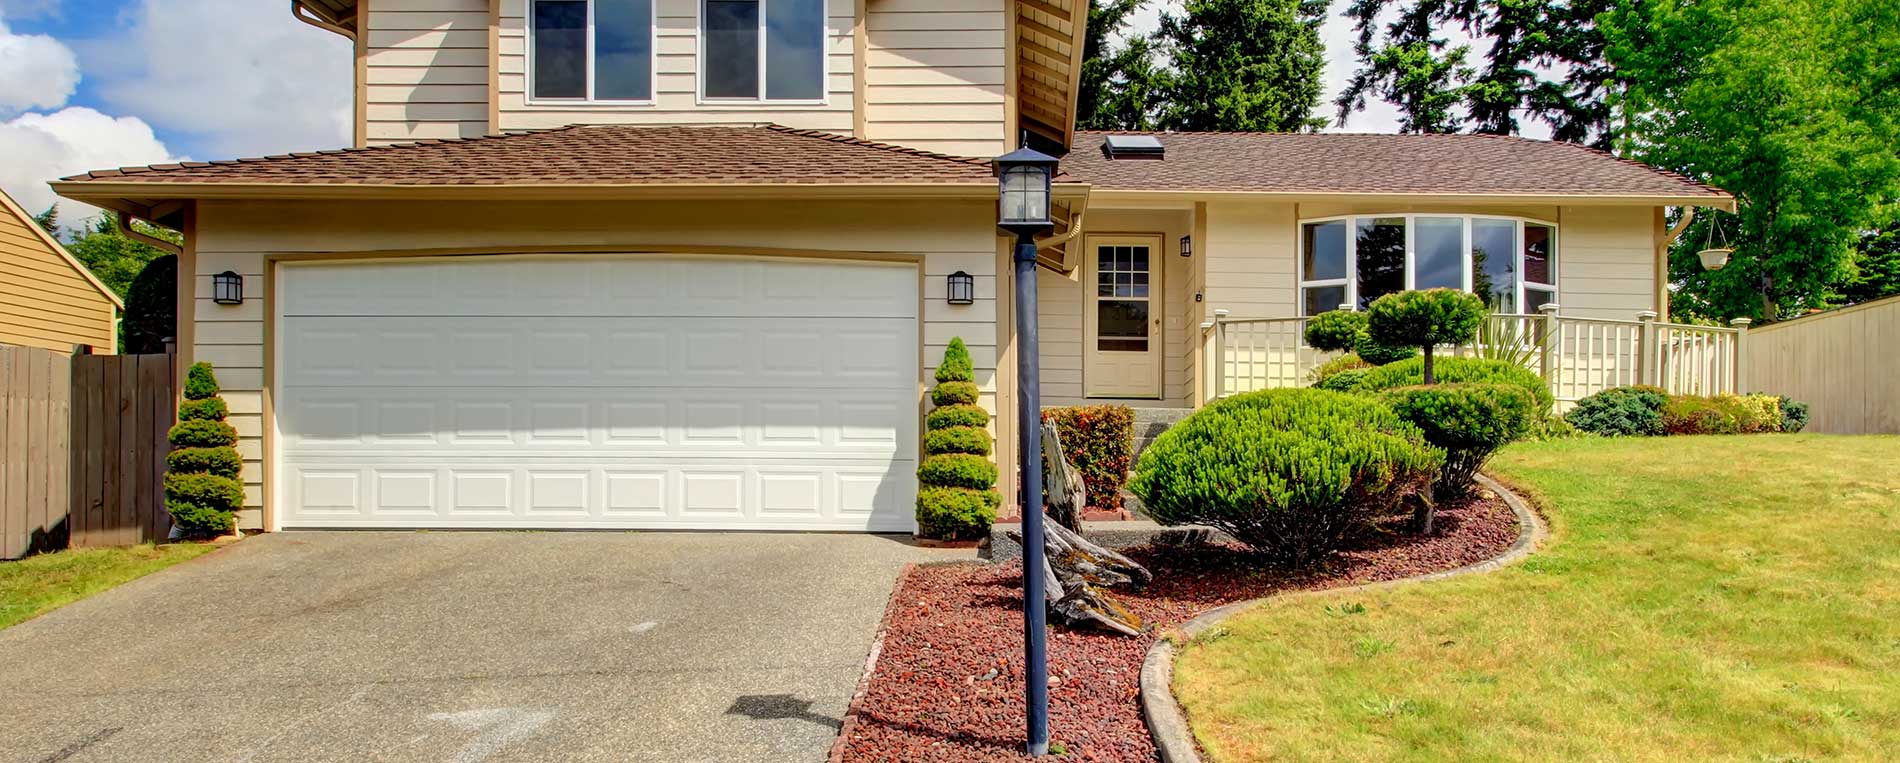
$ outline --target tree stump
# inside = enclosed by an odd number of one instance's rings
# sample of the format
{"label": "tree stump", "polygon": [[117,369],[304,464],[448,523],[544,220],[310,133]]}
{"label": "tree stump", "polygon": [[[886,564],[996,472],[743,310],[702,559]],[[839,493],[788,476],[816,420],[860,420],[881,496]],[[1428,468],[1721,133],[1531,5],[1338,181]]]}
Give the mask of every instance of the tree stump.
{"label": "tree stump", "polygon": [[[1067,460],[1052,424],[1041,425],[1045,459],[1045,484],[1049,486],[1047,507],[1056,513],[1044,510],[1044,566],[1046,601],[1049,612],[1058,621],[1071,627],[1090,623],[1127,635],[1138,635],[1147,629],[1142,620],[1124,605],[1107,594],[1105,588],[1126,584],[1139,588],[1152,581],[1152,573],[1125,556],[1084,539],[1080,534],[1079,510],[1086,494],[1078,471]],[[1021,533],[1011,531],[1008,536],[1023,544]]]}

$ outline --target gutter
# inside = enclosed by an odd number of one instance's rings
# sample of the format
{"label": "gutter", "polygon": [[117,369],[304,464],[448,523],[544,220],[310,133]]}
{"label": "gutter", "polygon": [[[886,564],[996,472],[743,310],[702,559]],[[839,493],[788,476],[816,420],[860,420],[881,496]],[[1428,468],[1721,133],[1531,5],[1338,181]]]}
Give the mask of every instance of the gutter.
{"label": "gutter", "polygon": [[1455,194],[1427,193],[1259,191],[1207,189],[1116,189],[1096,187],[1091,194],[1122,207],[1142,202],[1161,203],[1179,203],[1183,201],[1266,201],[1362,203],[1387,200],[1406,203],[1485,204],[1540,204],[1578,206],[1704,206],[1733,212],[1736,207],[1735,198],[1727,195],[1602,195],[1546,193]]}
{"label": "gutter", "polygon": [[523,200],[710,199],[826,198],[831,199],[963,198],[994,199],[995,183],[731,184],[504,184],[478,185],[416,184],[126,182],[101,180],[73,180],[50,183],[53,190],[63,197],[98,205],[98,200],[135,199],[370,199],[461,200],[470,199]]}

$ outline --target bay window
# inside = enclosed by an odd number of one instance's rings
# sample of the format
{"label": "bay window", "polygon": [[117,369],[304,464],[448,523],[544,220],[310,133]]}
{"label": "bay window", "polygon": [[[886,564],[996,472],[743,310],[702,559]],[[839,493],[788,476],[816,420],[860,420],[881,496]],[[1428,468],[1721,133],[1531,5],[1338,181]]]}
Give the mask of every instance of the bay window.
{"label": "bay window", "polygon": [[1300,296],[1303,316],[1342,308],[1363,310],[1380,296],[1408,289],[1454,288],[1477,293],[1497,313],[1530,313],[1556,299],[1556,226],[1524,219],[1465,215],[1415,214],[1407,215],[1367,215],[1302,222]]}
{"label": "bay window", "polygon": [[653,98],[654,0],[530,0],[529,97],[535,101],[624,102],[647,102]]}
{"label": "bay window", "polygon": [[701,68],[701,96],[708,100],[823,101],[826,88],[826,0],[702,0]]}

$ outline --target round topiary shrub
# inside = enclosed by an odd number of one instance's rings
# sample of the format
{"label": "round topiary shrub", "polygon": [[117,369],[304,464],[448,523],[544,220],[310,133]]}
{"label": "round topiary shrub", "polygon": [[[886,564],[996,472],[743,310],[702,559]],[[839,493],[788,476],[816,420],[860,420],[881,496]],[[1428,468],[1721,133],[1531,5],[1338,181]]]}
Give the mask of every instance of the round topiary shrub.
{"label": "round topiary shrub", "polygon": [[1367,332],[1367,316],[1363,313],[1345,310],[1334,310],[1307,318],[1304,339],[1309,346],[1324,351],[1352,352]]}
{"label": "round topiary shrub", "polygon": [[178,531],[188,537],[208,537],[230,532],[235,525],[235,515],[244,503],[243,485],[238,479],[243,460],[232,446],[238,441],[238,433],[225,420],[229,408],[218,395],[220,389],[210,364],[199,362],[189,368],[185,386],[186,402],[179,407],[180,421],[169,431],[168,438],[174,449],[168,456],[169,472],[164,482],[168,510]]}
{"label": "round topiary shrub", "polygon": [[1427,444],[1419,430],[1378,401],[1367,397],[1310,389],[1279,389],[1234,395],[1201,409],[1160,435],[1142,454],[1130,487],[1152,517],[1165,524],[1203,524],[1223,530],[1276,563],[1292,565],[1308,564],[1336,550],[1352,534],[1396,512],[1404,501],[1428,488],[1445,456]]}
{"label": "round topiary shrub", "polygon": [[[1522,388],[1510,384],[1482,383],[1474,384],[1446,384],[1399,388],[1383,393],[1386,401],[1398,415],[1419,428],[1428,443],[1446,451],[1446,459],[1433,485],[1434,498],[1445,500],[1470,494],[1474,476],[1495,451],[1529,434],[1537,414],[1535,397]],[[1419,512],[1419,531],[1429,533],[1431,522],[1429,504]]]}
{"label": "round topiary shrub", "polygon": [[971,454],[946,453],[926,457],[920,465],[918,475],[921,484],[985,490],[994,486],[998,476],[998,470],[995,464],[985,457]]}
{"label": "round topiary shrub", "polygon": [[957,426],[926,432],[924,446],[927,454],[940,454],[951,453],[987,456],[991,453],[991,439],[987,431],[977,427]]}
{"label": "round topiary shrub", "polygon": [[993,489],[985,490],[927,485],[919,488],[917,503],[918,534],[923,537],[946,540],[970,540],[979,539],[988,533],[995,520],[1000,497]]}
{"label": "round topiary shrub", "polygon": [[[1517,386],[1532,394],[1537,402],[1540,416],[1546,415],[1554,404],[1554,397],[1543,379],[1531,370],[1507,361],[1476,358],[1447,357],[1437,360],[1436,371],[1438,380],[1443,383],[1499,383]],[[1360,392],[1377,392],[1400,387],[1423,385],[1423,357],[1408,360],[1379,367],[1368,372],[1358,387]]]}
{"label": "round topiary shrub", "polygon": [[975,382],[965,381],[952,381],[942,382],[932,391],[932,403],[937,406],[972,405],[979,400],[979,390]]}
{"label": "round topiary shrub", "polygon": [[1659,388],[1647,386],[1627,386],[1607,389],[1579,400],[1576,405],[1564,415],[1564,420],[1579,430],[1603,436],[1657,436],[1665,433],[1662,410],[1669,396]]}
{"label": "round topiary shrub", "polygon": [[977,540],[988,534],[1001,500],[994,487],[999,472],[989,457],[992,445],[988,430],[989,412],[978,405],[973,364],[964,341],[953,337],[935,374],[938,384],[931,396],[937,407],[925,417],[924,458],[918,468],[919,490],[915,509],[919,536],[943,540]]}
{"label": "round topiary shrub", "polygon": [[926,429],[932,430],[953,427],[986,427],[991,417],[987,410],[972,404],[958,404],[936,408],[928,413],[925,421]]}
{"label": "round topiary shrub", "polygon": [[1423,380],[1425,384],[1437,383],[1432,348],[1444,344],[1457,344],[1472,341],[1485,317],[1485,303],[1476,295],[1456,289],[1439,288],[1398,292],[1379,297],[1368,308],[1368,334],[1378,344],[1394,347],[1417,347],[1423,356]]}

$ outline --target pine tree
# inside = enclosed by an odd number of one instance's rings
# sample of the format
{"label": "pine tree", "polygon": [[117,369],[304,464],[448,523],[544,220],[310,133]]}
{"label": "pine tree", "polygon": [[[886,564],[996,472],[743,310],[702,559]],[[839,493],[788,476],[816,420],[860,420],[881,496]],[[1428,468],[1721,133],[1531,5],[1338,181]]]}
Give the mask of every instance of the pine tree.
{"label": "pine tree", "polygon": [[1268,131],[1287,132],[1319,129],[1326,121],[1316,115],[1322,83],[1324,50],[1319,33],[1329,0],[1185,0],[1180,16],[1164,12],[1157,38],[1170,62],[1161,84],[1166,103],[1161,109],[1159,123],[1168,129],[1192,131]]}
{"label": "pine tree", "polygon": [[1096,0],[1091,5],[1078,93],[1076,122],[1079,129],[1112,130],[1151,130],[1155,128],[1154,117],[1160,73],[1155,64],[1155,52],[1152,40],[1144,36],[1129,37],[1119,44],[1113,39],[1126,31],[1132,13],[1145,4],[1145,0]]}

